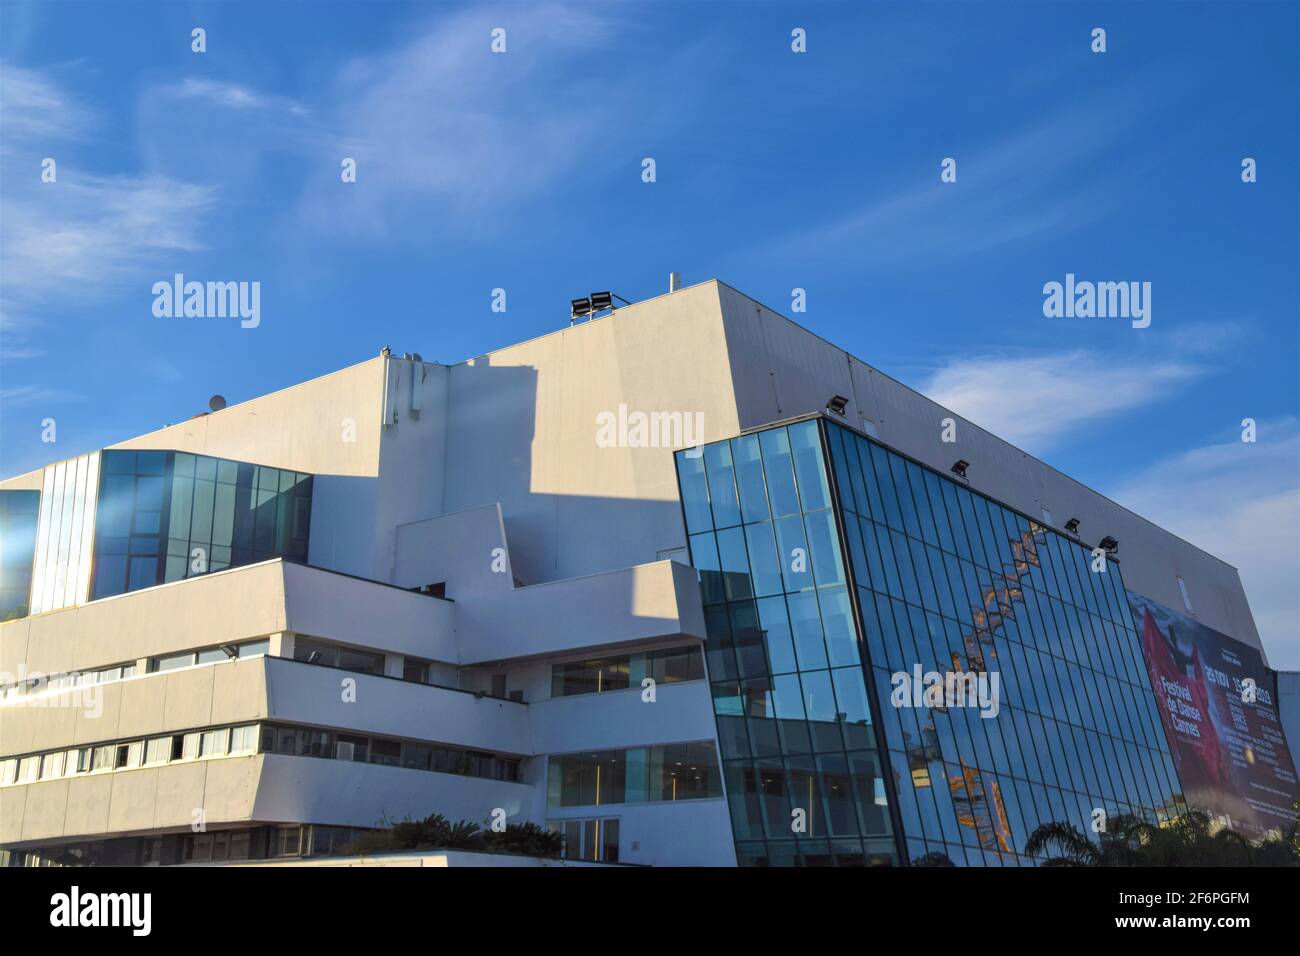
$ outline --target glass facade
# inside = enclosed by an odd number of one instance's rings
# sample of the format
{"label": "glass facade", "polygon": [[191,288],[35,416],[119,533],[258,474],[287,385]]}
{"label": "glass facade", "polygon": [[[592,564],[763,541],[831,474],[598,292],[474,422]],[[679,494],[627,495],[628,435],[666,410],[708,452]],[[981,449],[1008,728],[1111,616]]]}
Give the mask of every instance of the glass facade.
{"label": "glass facade", "polygon": [[102,452],[102,475],[95,532],[93,595],[95,599],[276,557],[305,561],[307,556],[313,478],[309,475],[241,462],[170,451],[107,451]]}
{"label": "glass facade", "polygon": [[[1182,809],[1182,795],[1145,671],[1140,643],[1128,611],[1120,566],[1113,561],[1094,571],[1090,549],[848,429],[824,422],[874,687],[879,700],[908,857],[970,865],[1023,865],[1034,862],[1021,855],[1027,837],[1042,822],[1064,821],[1091,835],[1096,812],[1141,814],[1155,821]],[[898,674],[913,674],[919,672],[982,674],[997,690],[996,707],[895,705]]]}
{"label": "glass facade", "polygon": [[855,865],[896,862],[896,850],[858,634],[818,423],[808,421],[677,453],[677,465],[692,564],[699,570],[706,620],[706,663],[712,691],[727,796],[740,865]]}
{"label": "glass facade", "polygon": [[35,553],[40,492],[33,490],[0,490],[0,621],[24,617],[29,613],[30,596]]}
{"label": "glass facade", "polygon": [[32,579],[30,613],[40,613],[75,605],[86,599],[92,564],[92,537],[95,525],[101,454],[96,452],[48,466],[44,469]]}
{"label": "glass facade", "polygon": [[[1148,682],[1118,563],[1094,572],[1089,548],[833,422],[815,418],[677,454],[677,465],[692,562],[699,571],[709,637],[705,652],[740,865],[798,865],[886,860],[894,847],[912,862],[970,865],[1033,865],[1022,853],[1026,838],[1043,822],[1064,821],[1091,835],[1097,814],[1136,813],[1157,821],[1183,809],[1182,794]],[[980,701],[896,693],[923,676],[961,675],[989,693]],[[791,818],[805,810],[804,831],[791,833]]]}
{"label": "glass facade", "polygon": [[717,755],[711,741],[550,756],[548,763],[548,805],[553,808],[683,800],[722,796],[717,773]]}
{"label": "glass facade", "polygon": [[633,688],[641,689],[643,680],[650,677],[657,685],[704,679],[703,655],[697,647],[687,646],[599,658],[557,663],[552,666],[552,697],[608,692]]}

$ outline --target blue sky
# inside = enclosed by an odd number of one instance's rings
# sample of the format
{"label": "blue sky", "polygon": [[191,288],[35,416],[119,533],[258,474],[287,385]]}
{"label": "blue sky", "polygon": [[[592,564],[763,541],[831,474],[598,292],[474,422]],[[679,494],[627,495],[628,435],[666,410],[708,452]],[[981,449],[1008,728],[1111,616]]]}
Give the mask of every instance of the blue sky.
{"label": "blue sky", "polygon": [[[1300,669],[1300,381],[1296,4],[1130,4],[513,4],[4,2],[0,16],[0,474],[11,475],[193,415],[218,391],[234,403],[373,356],[383,344],[449,363],[565,326],[570,296],[605,287],[633,300],[662,292],[673,269],[689,283],[715,276],[789,315],[793,287],[808,290],[802,324],[1239,567],[1273,665]],[[151,286],[177,272],[196,279],[260,281],[262,323],[254,330],[219,320],[155,319]],[[1044,318],[1042,286],[1065,277],[1152,283],[1152,322]],[[340,183],[341,157],[358,159],[358,182]],[[1245,416],[1259,421],[1257,444],[1239,441]],[[957,159],[957,183],[939,182],[942,158]],[[41,419],[57,420],[57,445],[41,443]],[[1258,183],[1241,183],[1241,160],[1257,159]],[[57,183],[40,182],[42,158],[57,159]],[[1091,29],[1107,29],[1107,52],[1091,53]],[[190,51],[193,27],[207,30],[207,53]],[[489,50],[492,28],[506,29],[506,54]],[[791,52],[792,28],[807,30],[807,53]],[[642,158],[655,158],[657,182],[641,182]],[[507,313],[489,309],[496,287],[507,290]]]}

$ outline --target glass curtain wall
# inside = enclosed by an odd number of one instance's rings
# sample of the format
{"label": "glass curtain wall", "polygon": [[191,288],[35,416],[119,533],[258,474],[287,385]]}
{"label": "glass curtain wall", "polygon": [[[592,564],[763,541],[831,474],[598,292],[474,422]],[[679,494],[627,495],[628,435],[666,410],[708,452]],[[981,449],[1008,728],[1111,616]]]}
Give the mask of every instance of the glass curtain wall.
{"label": "glass curtain wall", "polygon": [[[1121,568],[1111,560],[1103,573],[1092,570],[1091,549],[839,425],[824,422],[872,675],[883,721],[910,860],[963,865],[1026,865],[1035,862],[1021,855],[1028,835],[1041,823],[1064,820],[1091,837],[1099,814],[1137,813],[1155,822],[1183,808],[1182,794],[1144,669],[1140,643],[1128,611]],[[983,676],[997,706],[917,706],[913,693],[894,695],[898,674],[914,675],[956,672]]]}
{"label": "glass curtain wall", "polygon": [[40,613],[75,605],[86,600],[92,565],[92,537],[94,528],[101,453],[97,452],[47,466],[44,470],[39,512],[30,606],[31,613]]}
{"label": "glass curtain wall", "polygon": [[312,476],[248,463],[170,451],[108,451],[102,453],[102,480],[95,537],[94,599],[277,557],[306,561],[308,546]]}
{"label": "glass curtain wall", "polygon": [[877,752],[877,739],[864,676],[861,639],[858,635],[817,421],[808,421],[679,452],[676,460],[692,563],[699,570],[706,620],[706,663],[712,691],[725,784],[740,866],[888,864],[897,861],[888,798]]}
{"label": "glass curtain wall", "polygon": [[41,492],[34,490],[0,490],[0,621],[24,617],[28,614],[37,534],[37,521]]}

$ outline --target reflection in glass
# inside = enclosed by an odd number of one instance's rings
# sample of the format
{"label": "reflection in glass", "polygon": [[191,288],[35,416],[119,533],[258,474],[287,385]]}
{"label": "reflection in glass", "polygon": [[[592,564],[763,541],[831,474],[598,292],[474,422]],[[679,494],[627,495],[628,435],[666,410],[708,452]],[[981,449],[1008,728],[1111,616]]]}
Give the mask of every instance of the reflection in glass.
{"label": "reflection in glass", "polygon": [[[739,865],[767,866],[887,864],[894,861],[886,791],[873,754],[875,739],[858,635],[817,421],[807,421],[704,447],[703,472],[678,454],[678,467],[693,564],[699,569],[706,619],[706,655]],[[711,501],[710,525],[702,524]]]}

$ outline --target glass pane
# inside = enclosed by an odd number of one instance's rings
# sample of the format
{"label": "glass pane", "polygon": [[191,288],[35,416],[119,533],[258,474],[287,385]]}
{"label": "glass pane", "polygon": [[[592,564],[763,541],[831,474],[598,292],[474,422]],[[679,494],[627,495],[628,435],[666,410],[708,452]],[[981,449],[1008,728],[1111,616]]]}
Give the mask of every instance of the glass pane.
{"label": "glass pane", "polygon": [[715,527],[722,528],[740,524],[740,510],[734,480],[734,471],[729,444],[724,442],[705,447],[704,454]]}
{"label": "glass pane", "polygon": [[711,530],[713,526],[703,459],[702,454],[692,457],[687,451],[676,455],[681,497],[686,518],[688,532],[693,534]]}
{"label": "glass pane", "polygon": [[788,434],[785,429],[777,428],[760,433],[759,438],[763,458],[772,513],[777,516],[795,514],[800,510],[793,472],[793,461]]}
{"label": "glass pane", "polygon": [[802,506],[805,513],[829,507],[830,503],[829,490],[823,466],[821,444],[816,422],[809,421],[788,427]]}
{"label": "glass pane", "polygon": [[767,497],[758,437],[749,434],[736,439],[731,443],[743,519],[745,523],[766,520],[769,516]]}

